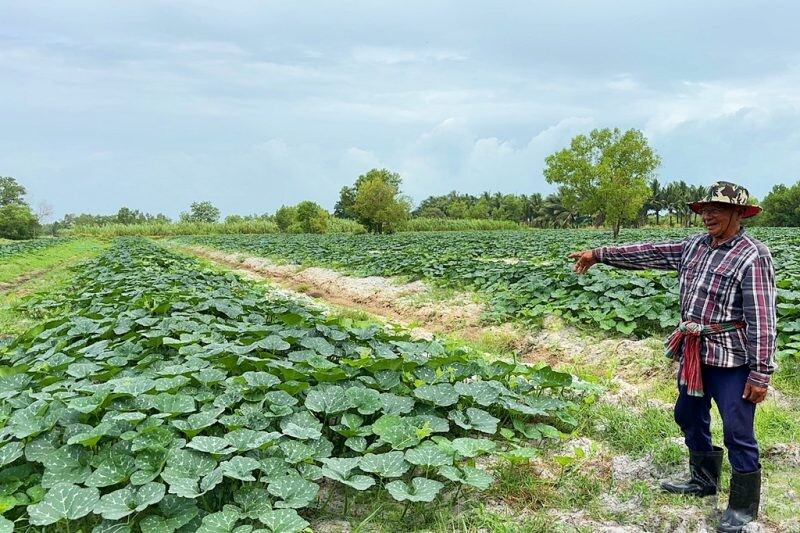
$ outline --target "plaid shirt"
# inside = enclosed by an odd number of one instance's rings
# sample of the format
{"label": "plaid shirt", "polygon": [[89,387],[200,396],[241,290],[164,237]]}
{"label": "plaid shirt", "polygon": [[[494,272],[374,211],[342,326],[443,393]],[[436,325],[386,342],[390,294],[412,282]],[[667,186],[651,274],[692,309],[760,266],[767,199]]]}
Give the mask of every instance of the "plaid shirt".
{"label": "plaid shirt", "polygon": [[745,321],[745,328],[723,333],[702,337],[701,357],[704,364],[720,367],[734,367],[748,364],[751,370],[748,382],[766,387],[775,368],[774,357],[776,333],[776,293],[774,269],[771,254],[765,245],[747,234],[742,229],[731,239],[715,248],[711,247],[711,235],[698,234],[678,242],[648,243],[598,248],[594,250],[596,259],[602,263],[620,268],[676,270],[679,274],[681,319],[705,325],[735,321]]}

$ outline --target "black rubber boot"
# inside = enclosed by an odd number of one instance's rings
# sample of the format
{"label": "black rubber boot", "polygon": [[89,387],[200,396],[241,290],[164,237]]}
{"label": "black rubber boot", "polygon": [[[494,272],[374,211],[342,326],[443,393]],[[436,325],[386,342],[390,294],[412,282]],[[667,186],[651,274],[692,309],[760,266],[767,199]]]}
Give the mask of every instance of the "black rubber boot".
{"label": "black rubber boot", "polygon": [[689,465],[691,478],[687,481],[666,481],[661,483],[661,488],[667,492],[679,494],[688,494],[703,497],[716,494],[719,485],[723,453],[722,447],[713,447],[713,451],[689,451],[690,455]]}
{"label": "black rubber boot", "polygon": [[761,469],[750,473],[742,473],[732,472],[729,503],[716,530],[719,533],[740,533],[746,525],[757,518],[760,501],[761,479]]}

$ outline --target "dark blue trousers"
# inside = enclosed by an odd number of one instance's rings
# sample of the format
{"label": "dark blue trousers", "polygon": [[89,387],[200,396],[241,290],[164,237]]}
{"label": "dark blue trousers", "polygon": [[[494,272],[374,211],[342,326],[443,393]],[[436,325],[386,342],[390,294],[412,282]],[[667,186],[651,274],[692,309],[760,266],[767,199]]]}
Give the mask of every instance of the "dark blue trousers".
{"label": "dark blue trousers", "polygon": [[703,385],[705,393],[703,397],[688,396],[685,386],[679,386],[679,393],[674,412],[675,420],[684,434],[686,446],[693,451],[709,451],[713,450],[710,428],[710,411],[712,398],[716,404],[723,422],[724,441],[732,468],[738,473],[749,473],[759,469],[759,451],[754,432],[754,419],[756,405],[742,397],[750,370],[747,365],[731,368],[725,368],[701,365]]}

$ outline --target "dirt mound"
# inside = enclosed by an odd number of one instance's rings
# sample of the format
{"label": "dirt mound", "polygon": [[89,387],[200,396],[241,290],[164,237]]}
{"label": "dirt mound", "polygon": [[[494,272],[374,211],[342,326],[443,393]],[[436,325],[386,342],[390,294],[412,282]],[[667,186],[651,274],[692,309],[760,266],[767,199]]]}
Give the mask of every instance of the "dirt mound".
{"label": "dirt mound", "polygon": [[334,305],[356,308],[413,328],[418,324],[426,331],[448,334],[457,332],[461,336],[471,340],[485,333],[480,321],[485,308],[474,302],[467,293],[457,293],[445,301],[427,300],[418,297],[431,293],[431,287],[424,282],[398,283],[390,278],[376,277],[354,277],[345,275],[330,269],[315,267],[304,268],[296,265],[280,265],[266,259],[226,253],[199,247],[189,247],[189,251],[197,255],[235,268],[240,272],[247,272],[271,279],[293,290],[315,298],[320,298]]}

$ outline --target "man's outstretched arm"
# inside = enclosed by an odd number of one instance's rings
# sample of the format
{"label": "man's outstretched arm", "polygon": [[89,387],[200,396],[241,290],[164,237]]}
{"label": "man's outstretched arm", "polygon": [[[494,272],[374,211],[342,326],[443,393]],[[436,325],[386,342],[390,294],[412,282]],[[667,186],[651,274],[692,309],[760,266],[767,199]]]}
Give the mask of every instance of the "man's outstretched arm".
{"label": "man's outstretched arm", "polygon": [[576,261],[573,270],[579,274],[583,274],[595,264],[601,263],[620,268],[633,269],[679,270],[684,248],[684,241],[678,242],[654,243],[642,243],[619,246],[607,246],[573,253],[568,256]]}

